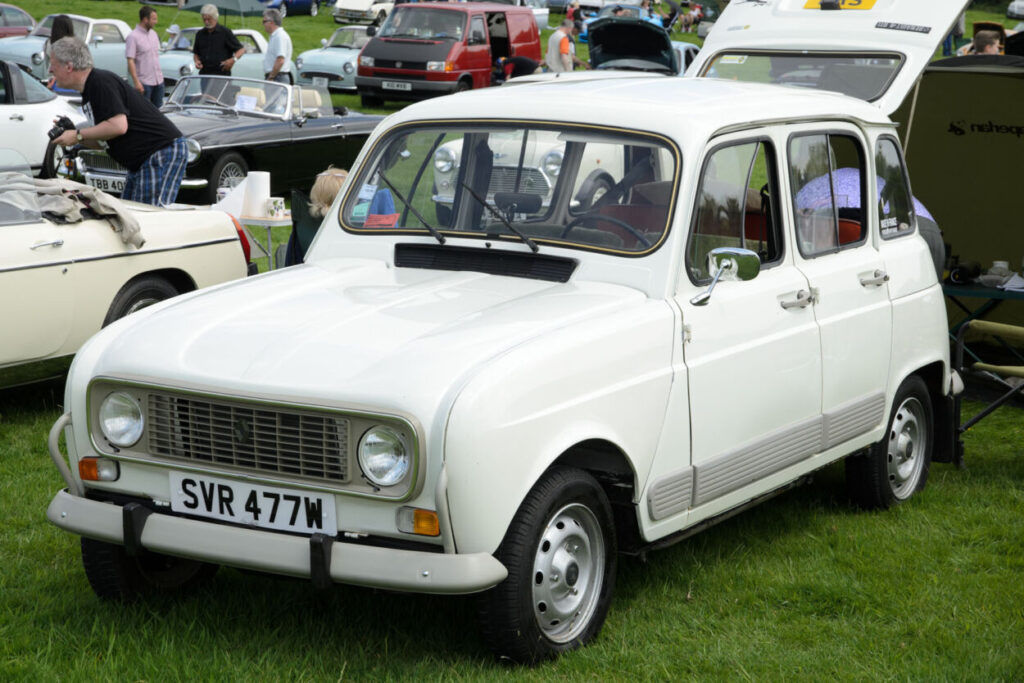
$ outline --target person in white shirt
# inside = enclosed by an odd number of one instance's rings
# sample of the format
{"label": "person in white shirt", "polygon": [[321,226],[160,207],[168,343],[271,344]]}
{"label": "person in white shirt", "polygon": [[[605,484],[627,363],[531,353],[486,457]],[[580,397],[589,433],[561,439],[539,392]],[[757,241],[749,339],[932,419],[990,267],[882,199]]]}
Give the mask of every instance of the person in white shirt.
{"label": "person in white shirt", "polygon": [[263,68],[266,80],[287,83],[293,83],[291,71],[292,43],[289,34],[281,27],[282,19],[280,11],[273,9],[268,9],[263,12],[263,27],[269,38],[267,51],[264,57]]}

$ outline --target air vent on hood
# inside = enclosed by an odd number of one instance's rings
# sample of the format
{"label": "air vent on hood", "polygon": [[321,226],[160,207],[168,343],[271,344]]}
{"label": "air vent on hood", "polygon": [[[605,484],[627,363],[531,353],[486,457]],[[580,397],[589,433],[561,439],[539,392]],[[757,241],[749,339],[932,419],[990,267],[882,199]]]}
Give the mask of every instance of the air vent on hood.
{"label": "air vent on hood", "polygon": [[395,248],[395,265],[399,267],[459,271],[469,271],[558,282],[567,282],[578,265],[576,260],[564,257],[481,248],[418,244],[397,244]]}

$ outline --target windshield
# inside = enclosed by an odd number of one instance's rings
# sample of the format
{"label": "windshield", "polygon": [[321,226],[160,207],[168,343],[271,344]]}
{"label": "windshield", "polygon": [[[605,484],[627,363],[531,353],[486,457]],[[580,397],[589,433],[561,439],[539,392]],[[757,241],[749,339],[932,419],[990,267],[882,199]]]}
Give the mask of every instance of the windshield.
{"label": "windshield", "polygon": [[[181,78],[165,104],[165,108],[181,107],[226,110],[251,114],[282,117],[286,115],[290,102],[290,90],[288,86],[274,82],[214,76],[192,76]],[[326,100],[329,106],[330,100],[328,96]]]}
{"label": "windshield", "polygon": [[20,70],[12,70],[10,73],[12,81],[18,81],[25,92],[25,103],[33,103],[46,102],[56,98],[57,94],[48,88],[42,83],[24,72]]}
{"label": "windshield", "polygon": [[38,198],[28,163],[24,157],[16,151],[8,148],[0,148],[0,226],[37,222],[41,220]]}
{"label": "windshield", "polygon": [[399,37],[423,39],[462,39],[466,17],[466,13],[433,8],[419,8],[407,6],[397,7],[388,17],[378,34],[382,37]]}
{"label": "windshield", "polygon": [[714,57],[701,75],[709,77],[752,82],[782,84],[838,92],[871,102],[882,96],[903,63],[902,55],[875,53],[776,53],[728,51]]}
{"label": "windshield", "polygon": [[336,29],[326,47],[362,48],[369,40],[364,28],[345,27]]}
{"label": "windshield", "polygon": [[185,31],[178,33],[167,32],[162,48],[164,50],[181,50],[192,51],[192,46],[199,29],[186,29]]}
{"label": "windshield", "polygon": [[[57,15],[47,15],[37,26],[31,35],[37,36],[50,37],[51,29],[54,20]],[[79,38],[85,41],[88,31],[88,23],[82,20],[72,18],[74,36]]]}
{"label": "windshield", "polygon": [[566,124],[509,124],[401,127],[375,143],[360,178],[350,186],[340,216],[342,226],[349,231],[380,234],[441,232],[449,237],[522,240],[525,235],[543,248],[545,244],[629,254],[645,253],[657,247],[665,237],[674,204],[679,168],[677,148],[669,140],[655,135]]}

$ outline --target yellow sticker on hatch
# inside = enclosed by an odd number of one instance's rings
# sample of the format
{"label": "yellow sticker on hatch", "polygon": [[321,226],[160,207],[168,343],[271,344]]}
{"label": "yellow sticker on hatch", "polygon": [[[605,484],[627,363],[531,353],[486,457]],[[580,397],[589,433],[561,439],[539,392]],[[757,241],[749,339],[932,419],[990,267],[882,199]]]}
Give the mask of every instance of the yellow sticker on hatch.
{"label": "yellow sticker on hatch", "polygon": [[[839,9],[847,10],[848,9],[859,9],[861,10],[872,9],[876,0],[838,0]],[[803,9],[821,9],[822,0],[807,0]],[[826,4],[830,2],[835,4],[835,0],[825,0]]]}

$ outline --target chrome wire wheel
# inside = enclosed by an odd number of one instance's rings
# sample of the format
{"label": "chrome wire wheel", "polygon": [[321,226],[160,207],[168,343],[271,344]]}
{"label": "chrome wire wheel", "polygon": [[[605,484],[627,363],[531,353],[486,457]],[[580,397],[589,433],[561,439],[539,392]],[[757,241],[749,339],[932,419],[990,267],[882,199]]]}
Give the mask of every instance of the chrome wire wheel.
{"label": "chrome wire wheel", "polygon": [[902,501],[908,498],[917,490],[925,462],[924,454],[927,452],[928,424],[925,408],[916,397],[910,396],[901,403],[895,413],[888,433],[887,452],[887,471],[889,483],[895,498]]}
{"label": "chrome wire wheel", "polygon": [[218,180],[217,187],[234,187],[240,183],[246,176],[246,171],[238,163],[230,162],[223,166],[219,175]]}
{"label": "chrome wire wheel", "polygon": [[532,602],[534,615],[541,630],[552,642],[567,643],[580,636],[590,623],[599,601],[603,579],[607,551],[599,521],[591,509],[584,504],[572,503],[558,510],[549,520],[539,540],[533,564]]}

